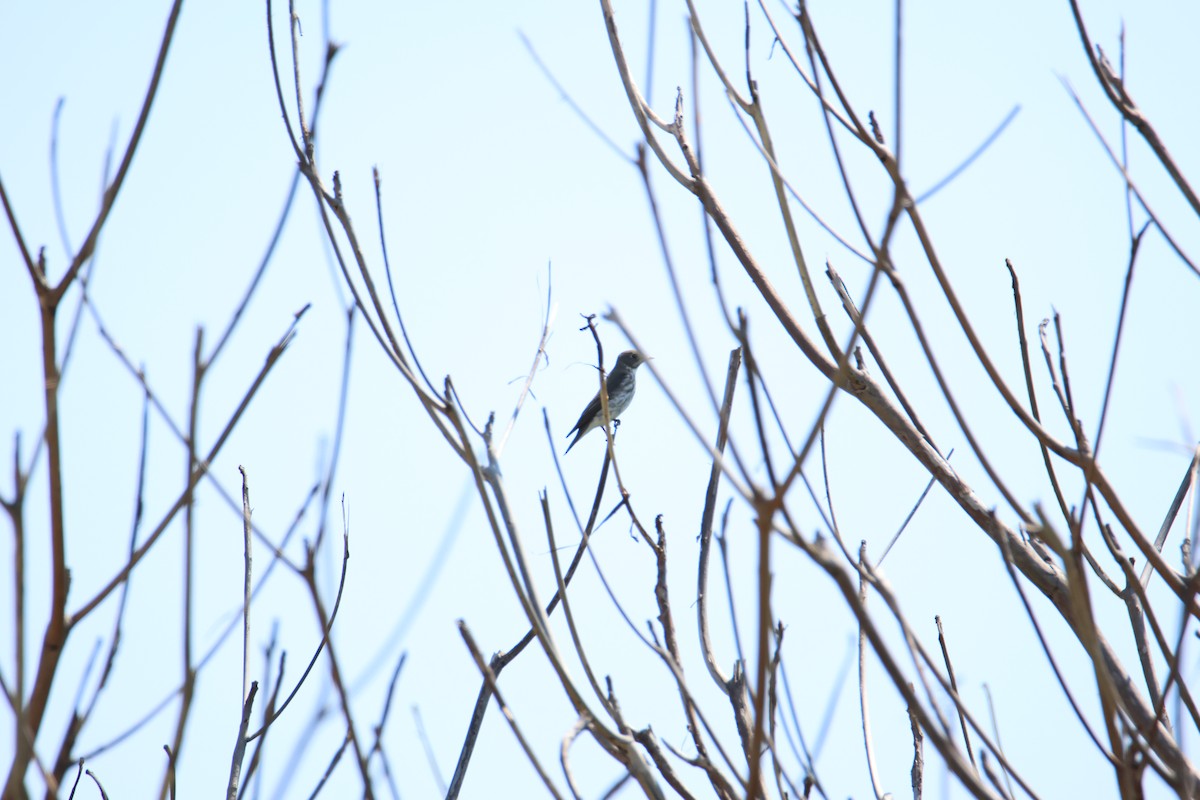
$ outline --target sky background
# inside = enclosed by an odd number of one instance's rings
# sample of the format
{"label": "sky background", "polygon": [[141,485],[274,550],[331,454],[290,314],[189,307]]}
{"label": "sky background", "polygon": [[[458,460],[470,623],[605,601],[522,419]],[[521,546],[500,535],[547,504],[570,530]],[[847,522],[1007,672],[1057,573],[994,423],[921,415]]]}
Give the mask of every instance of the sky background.
{"label": "sky background", "polygon": [[[686,652],[693,656],[696,537],[710,459],[667,400],[667,385],[710,440],[716,419],[683,332],[637,170],[585,126],[535,64],[522,34],[574,100],[628,157],[638,139],[596,4],[528,2],[459,4],[334,2],[327,21],[339,45],[318,125],[317,160],[326,183],[337,169],[369,263],[381,275],[371,168],[382,174],[383,212],[399,304],[414,346],[435,384],[449,374],[473,422],[508,419],[534,356],[549,298],[554,320],[545,362],[504,454],[503,468],[545,598],[554,584],[537,495],[546,490],[562,546],[578,538],[551,456],[595,389],[595,347],[579,315],[617,310],[654,361],[621,430],[622,475],[645,522],[662,513],[670,538],[673,601]],[[1066,3],[967,4],[931,1],[904,8],[903,172],[919,195],[956,167],[1018,106],[1015,118],[991,147],[947,187],[920,203],[949,274],[1010,386],[1023,387],[1006,258],[1020,271],[1028,326],[1060,312],[1081,418],[1095,431],[1130,245],[1123,183],[1063,85],[1073,86],[1113,144],[1121,130],[1095,85]],[[439,794],[416,732],[417,707],[441,774],[451,776],[480,680],[454,624],[464,619],[485,653],[510,647],[527,628],[468,477],[360,321],[355,324],[345,428],[326,522],[335,535],[345,507],[352,555],[335,640],[367,739],[396,660],[407,652],[385,741],[404,798]],[[185,5],[147,130],[92,267],[91,297],[109,332],[146,376],[176,426],[186,426],[197,329],[210,353],[262,257],[296,169],[273,89],[263,4],[222,1]],[[150,75],[169,6],[45,2],[0,7],[1,176],[30,246],[45,246],[49,273],[60,276],[95,215],[107,149],[125,147]],[[331,260],[311,194],[302,186],[273,260],[241,326],[201,389],[200,442],[207,449],[297,310],[310,305],[289,348],[211,470],[235,498],[247,469],[256,525],[278,541],[332,457],[346,338],[347,289]],[[927,647],[936,647],[935,613],[943,618],[964,697],[982,714],[988,685],[1007,752],[1044,798],[1112,793],[1111,773],[1071,716],[990,542],[935,489],[883,567]],[[1190,459],[1197,401],[1197,279],[1153,231],[1143,243],[1101,461],[1146,531],[1156,531]],[[62,390],[72,610],[100,589],[124,561],[132,517],[142,391],[85,316]],[[856,629],[832,585],[798,553],[777,546],[775,601],[796,709],[810,747],[834,708],[816,765],[830,797],[869,796],[853,681],[844,682]],[[1200,173],[1192,53],[1200,13],[1194,5],[1086,2],[1090,32],[1115,62],[1124,23],[1129,88],[1188,176]],[[177,519],[134,579],[117,672],[76,752],[93,753],[180,683],[181,527]],[[843,536],[879,557],[928,479],[862,408],[840,397],[828,422],[829,480]],[[1022,502],[1053,505],[1038,453],[984,380],[905,228],[895,242],[897,264],[983,444]],[[862,247],[816,106],[754,11],[750,55],[785,173],[831,226]],[[700,96],[707,167],[717,190],[773,281],[812,332],[765,168],[708,72]],[[612,675],[629,719],[690,750],[669,677],[618,616],[589,563],[571,589],[600,674]],[[0,435],[28,466],[43,420],[36,297],[8,233],[0,247]],[[845,92],[894,139],[893,16],[889,3],[816,3],[811,11]],[[195,648],[206,652],[241,608],[241,516],[206,482],[197,499]],[[178,781],[197,797],[223,788],[240,710],[241,650],[234,634],[202,674]],[[707,371],[719,383],[733,340],[716,305],[696,202],[655,168],[652,179]],[[807,431],[824,401],[825,383],[784,337],[736,263],[723,248],[717,260],[730,305],[746,307],[758,356],[792,437]],[[880,292],[870,321],[957,470],[1012,523],[938,395],[892,292]],[[691,121],[691,67],[683,4],[658,3],[653,78],[646,81],[647,4],[618,3],[617,21],[639,81],[665,116],[679,86]],[[502,677],[509,703],[561,786],[558,743],[575,719],[543,656],[529,650]],[[307,593],[295,575],[276,573],[253,609],[251,677],[263,677],[261,650],[277,625],[293,683],[320,637]],[[290,709],[262,778],[263,796],[307,796],[342,736],[327,723],[296,762],[286,753],[330,694],[313,679]],[[150,797],[157,791],[177,708],[173,705],[119,747],[87,761],[112,797]],[[598,562],[636,625],[653,618],[654,561],[619,514],[593,540]],[[463,797],[530,796],[541,786],[495,709],[489,711]],[[884,789],[906,796],[912,754],[904,706],[874,663],[869,678]],[[48,608],[45,457],[29,486],[27,658],[32,665]],[[111,635],[112,600],[72,633],[39,749],[53,753],[94,643]],[[173,504],[187,473],[186,453],[160,414],[151,414],[145,513],[148,526]],[[1198,255],[1196,219],[1138,142],[1130,145],[1137,184],[1185,252]],[[729,520],[730,563],[743,633],[753,623],[754,527],[738,503]],[[815,276],[827,258],[860,296],[870,270],[797,208],[801,240]],[[701,22],[733,73],[742,76],[743,6],[701,3]],[[869,226],[878,232],[891,198],[877,163],[842,141]],[[578,512],[586,516],[603,448],[594,432],[561,463]],[[323,52],[320,5],[301,2],[301,69],[309,103]],[[594,798],[620,773],[581,743],[575,777]],[[51,125],[59,98],[58,164],[69,248],[64,249],[52,209]],[[1088,687],[1085,660],[1042,604],[1057,658]],[[694,658],[687,667],[707,710],[737,746],[724,706]],[[322,589],[331,603],[340,556],[336,537],[320,555]],[[0,613],[0,671],[14,675],[12,613]],[[792,497],[807,534],[827,533],[810,501]],[[11,547],[0,548],[1,607],[12,598]],[[832,290],[817,288],[839,336],[848,330]],[[358,786],[348,758],[334,774],[333,797]],[[931,765],[927,796],[963,796]],[[767,4],[798,53],[803,47],[783,5]],[[608,359],[628,345],[617,328],[600,324]],[[756,458],[751,418],[744,405],[734,431]],[[737,656],[727,624],[715,641],[726,670]],[[277,46],[286,64],[286,10],[276,6]],[[72,290],[59,324],[64,338],[79,290]],[[12,724],[0,723],[0,754],[12,749]],[[310,511],[298,535],[314,539],[319,515]],[[12,498],[12,466],[4,467],[0,495]],[[1094,691],[1079,698],[1097,725]],[[1129,641],[1113,640],[1133,669]],[[1122,607],[1104,609],[1120,631]],[[1177,564],[1178,533],[1164,551]]]}

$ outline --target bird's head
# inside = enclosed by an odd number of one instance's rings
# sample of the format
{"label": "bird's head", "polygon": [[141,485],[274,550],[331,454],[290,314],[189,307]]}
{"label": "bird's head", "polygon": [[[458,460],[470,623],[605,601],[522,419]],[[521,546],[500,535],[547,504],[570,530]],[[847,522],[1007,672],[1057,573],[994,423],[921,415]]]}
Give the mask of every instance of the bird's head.
{"label": "bird's head", "polygon": [[636,350],[631,349],[623,352],[618,356],[616,366],[631,369],[635,369],[645,362],[650,359]]}

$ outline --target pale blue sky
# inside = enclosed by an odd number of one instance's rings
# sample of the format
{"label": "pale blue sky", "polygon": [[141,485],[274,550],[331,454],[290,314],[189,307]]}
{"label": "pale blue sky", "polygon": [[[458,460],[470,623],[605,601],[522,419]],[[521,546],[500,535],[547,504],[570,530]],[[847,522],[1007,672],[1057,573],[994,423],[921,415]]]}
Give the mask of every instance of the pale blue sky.
{"label": "pale blue sky", "polygon": [[[339,53],[318,128],[318,162],[325,180],[337,169],[369,260],[381,273],[370,168],[381,169],[389,250],[408,331],[434,382],[450,374],[473,420],[507,419],[534,353],[550,280],[557,317],[548,359],[505,453],[504,471],[546,596],[553,581],[536,492],[548,491],[561,544],[577,541],[541,426],[545,408],[556,448],[595,388],[593,345],[578,315],[616,308],[655,360],[654,366],[710,437],[715,423],[681,328],[637,172],[594,137],[540,73],[517,34],[522,31],[573,97],[617,144],[630,152],[638,134],[618,79],[597,3],[337,3],[329,16]],[[957,166],[1016,105],[1021,110],[997,142],[955,182],[921,205],[949,272],[1007,380],[1022,388],[1005,257],[1020,270],[1029,332],[1056,308],[1063,316],[1077,401],[1094,431],[1129,247],[1121,181],[1061,83],[1073,85],[1114,144],[1120,127],[1098,93],[1065,3],[937,4],[905,8],[904,172],[919,193]],[[109,329],[148,377],[177,424],[185,424],[196,326],[211,349],[263,253],[295,166],[271,83],[263,4],[223,1],[186,5],[142,146],[98,250],[92,296]],[[408,650],[386,742],[405,798],[437,795],[409,710],[418,705],[443,775],[451,774],[480,680],[453,624],[464,618],[486,652],[509,647],[526,628],[475,497],[462,501],[467,475],[359,324],[343,450],[328,522],[336,532],[345,496],[352,560],[335,641],[348,673],[356,677],[390,639],[439,548],[449,555],[421,611],[360,696],[359,726],[367,737],[394,658]],[[52,275],[65,268],[49,190],[49,134],[56,101],[64,97],[58,144],[68,235],[76,246],[92,220],[109,137],[124,147],[151,70],[168,4],[118,11],[101,3],[13,3],[0,10],[0,69],[5,75],[0,172],[28,243],[45,246]],[[200,431],[206,448],[298,308],[312,303],[290,348],[212,470],[234,496],[241,464],[250,475],[255,521],[277,539],[328,459],[338,395],[347,292],[330,265],[311,195],[302,188],[275,259],[238,335],[206,383]],[[885,565],[914,625],[936,647],[933,614],[944,617],[964,696],[982,713],[988,683],[1009,753],[1044,798],[1112,792],[1111,776],[1062,700],[990,542],[935,490]],[[1102,460],[1146,530],[1155,532],[1187,463],[1200,387],[1195,366],[1197,281],[1153,233],[1144,242]],[[63,389],[71,609],[93,594],[123,562],[132,509],[141,391],[86,320]],[[646,369],[622,430],[623,474],[645,521],[662,512],[672,539],[673,598],[686,652],[693,654],[695,537],[709,461]],[[1200,174],[1193,60],[1196,6],[1086,3],[1091,34],[1115,61],[1120,23],[1126,23],[1130,89],[1188,175]],[[83,753],[107,740],[179,684],[180,529],[176,522],[135,580],[116,680],[79,745]],[[841,397],[830,420],[830,477],[842,530],[879,555],[928,479],[867,414]],[[1013,433],[1012,414],[986,388],[906,228],[896,240],[896,260],[980,437],[1022,501],[1052,504],[1036,449]],[[776,610],[788,626],[785,659],[810,746],[855,631],[828,581],[795,553],[778,548]],[[752,58],[784,169],[807,201],[860,246],[814,103],[756,16]],[[708,75],[702,105],[711,178],[782,293],[799,312],[804,304],[763,166]],[[574,584],[575,611],[598,642],[596,670],[612,675],[629,719],[690,750],[667,673],[630,635],[587,565]],[[26,466],[42,422],[35,298],[6,228],[0,248],[0,441],[21,432]],[[892,13],[889,3],[815,3],[811,10],[846,91],[893,135]],[[178,780],[189,795],[211,794],[223,787],[240,707],[240,645],[234,636],[204,673]],[[196,647],[205,649],[241,602],[240,518],[206,485],[198,501]],[[733,342],[715,305],[695,202],[657,169],[653,178],[710,374],[719,379]],[[721,251],[722,282],[733,304],[744,306],[784,418],[805,431],[825,396],[818,374],[789,347],[736,263]],[[932,427],[983,498],[1011,515],[974,460],[916,356],[893,295],[882,293],[871,317]],[[542,655],[530,650],[502,678],[515,712],[562,786],[556,751],[574,718]],[[157,790],[174,707],[119,749],[89,761],[112,797],[147,797]],[[478,746],[464,797],[532,796],[540,785],[494,708]],[[261,647],[278,618],[293,682],[319,636],[302,585],[280,572],[254,611],[253,647]],[[596,555],[636,623],[652,618],[653,561],[619,518],[602,528]],[[817,769],[831,797],[868,797],[855,694],[846,686]],[[902,704],[879,671],[872,678],[876,743],[887,790],[906,797],[912,748]],[[654,105],[669,114],[677,85],[692,105],[683,4],[659,3]],[[111,628],[112,602],[72,634],[40,749],[53,753],[89,650]],[[1185,252],[1200,256],[1196,220],[1141,147],[1133,148],[1134,176]],[[187,457],[158,417],[152,419],[146,518],[155,521],[178,495]],[[828,257],[858,294],[868,271],[799,211],[802,242],[814,271]],[[700,11],[714,44],[741,75],[742,4],[714,3]],[[324,696],[314,681],[285,718],[262,787],[278,785],[286,746]],[[30,487],[29,580],[45,574],[45,460]],[[754,564],[747,513],[735,506],[732,556],[746,629]],[[850,153],[869,223],[877,232],[888,206],[883,176],[860,151]],[[594,433],[563,464],[585,514],[602,448]],[[306,796],[341,736],[328,725],[296,770],[287,796]],[[303,76],[310,93],[322,49],[319,6],[301,3]],[[620,3],[617,22],[643,81],[646,20],[644,3]],[[598,797],[618,771],[581,752],[575,777]],[[725,709],[696,660],[687,666],[710,715],[726,725]],[[29,658],[40,640],[48,591],[38,583],[30,595]],[[0,613],[0,670],[13,675],[12,614]],[[1078,646],[1061,640],[1056,655],[1087,682]],[[822,282],[821,299],[837,330],[846,331],[834,294]],[[0,562],[0,606],[11,598],[10,546]],[[330,796],[344,796],[358,785],[345,761]],[[615,326],[603,326],[609,358],[627,345]],[[801,524],[816,534],[820,518],[797,496]],[[739,421],[745,452],[755,453],[749,415]],[[716,632],[727,669],[734,656],[727,630]],[[940,767],[929,769],[929,796],[942,796]],[[3,717],[0,754],[12,748],[12,725]],[[1055,730],[1053,748],[1028,732]],[[1080,699],[1096,721],[1094,691]]]}

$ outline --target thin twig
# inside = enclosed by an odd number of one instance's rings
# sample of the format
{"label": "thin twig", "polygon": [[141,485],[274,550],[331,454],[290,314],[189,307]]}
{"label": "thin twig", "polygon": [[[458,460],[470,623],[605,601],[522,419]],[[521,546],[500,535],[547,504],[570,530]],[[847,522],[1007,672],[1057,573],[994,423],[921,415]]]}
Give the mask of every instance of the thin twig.
{"label": "thin twig", "polygon": [[[860,624],[858,638],[858,691],[860,702],[861,725],[867,769],[874,795],[877,800],[883,800],[884,795],[879,776],[872,737],[866,681],[866,658],[867,640],[866,627]],[[865,608],[867,600],[867,587],[866,572],[862,571],[859,581],[859,603]],[[867,544],[865,540],[860,543],[859,554],[859,565],[865,564]]]}
{"label": "thin twig", "polygon": [[[942,622],[940,615],[935,615],[935,622],[938,632],[938,640],[949,679],[955,696],[959,695],[954,669],[949,655]],[[960,724],[968,757],[972,765],[978,768],[976,762],[966,721],[962,709],[961,703],[956,702]]]}
{"label": "thin twig", "polygon": [[515,717],[503,699],[496,681],[495,675],[485,661],[465,623],[460,619],[458,626],[461,635],[470,653],[488,686],[489,691],[494,698],[526,756],[553,797],[561,800],[561,796],[548,775],[542,767],[539,760],[518,726]]}
{"label": "thin twig", "polygon": [[238,788],[247,742],[246,734],[249,726],[253,704],[258,688],[258,682],[254,680],[245,696],[241,721],[232,759],[229,781],[227,785],[226,796],[227,800],[235,800],[238,796]]}

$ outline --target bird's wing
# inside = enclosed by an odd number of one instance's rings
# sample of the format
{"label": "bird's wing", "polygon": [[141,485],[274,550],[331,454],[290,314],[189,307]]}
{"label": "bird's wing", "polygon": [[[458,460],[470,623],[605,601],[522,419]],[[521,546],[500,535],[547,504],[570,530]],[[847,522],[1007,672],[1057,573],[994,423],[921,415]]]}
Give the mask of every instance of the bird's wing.
{"label": "bird's wing", "polygon": [[568,437],[576,431],[582,431],[591,419],[593,419],[601,413],[600,396],[598,392],[595,396],[584,409],[575,425],[567,435]]}

